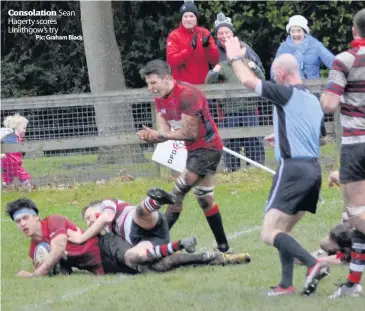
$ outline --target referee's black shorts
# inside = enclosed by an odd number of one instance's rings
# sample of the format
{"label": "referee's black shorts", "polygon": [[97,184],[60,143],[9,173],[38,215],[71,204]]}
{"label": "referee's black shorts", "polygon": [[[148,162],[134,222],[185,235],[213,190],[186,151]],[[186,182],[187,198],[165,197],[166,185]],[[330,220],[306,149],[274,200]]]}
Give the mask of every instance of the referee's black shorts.
{"label": "referee's black shorts", "polygon": [[268,200],[265,209],[266,212],[273,208],[281,211],[289,215],[293,215],[301,211],[309,212],[314,214],[316,212],[322,180],[321,173],[321,167],[318,159],[313,158],[311,159],[282,159],[274,177],[272,186]]}

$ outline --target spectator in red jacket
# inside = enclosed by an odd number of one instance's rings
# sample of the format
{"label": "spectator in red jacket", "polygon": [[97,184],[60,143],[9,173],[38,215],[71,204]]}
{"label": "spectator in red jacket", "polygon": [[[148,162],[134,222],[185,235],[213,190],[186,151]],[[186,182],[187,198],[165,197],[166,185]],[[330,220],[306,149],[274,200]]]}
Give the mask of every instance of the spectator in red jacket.
{"label": "spectator in red jacket", "polygon": [[209,30],[198,26],[197,23],[199,15],[198,9],[193,1],[186,1],[179,10],[182,18],[180,26],[169,34],[167,41],[167,63],[171,66],[173,79],[186,82],[193,84],[204,84],[206,76],[209,70],[209,64],[215,66],[219,60],[219,51]]}

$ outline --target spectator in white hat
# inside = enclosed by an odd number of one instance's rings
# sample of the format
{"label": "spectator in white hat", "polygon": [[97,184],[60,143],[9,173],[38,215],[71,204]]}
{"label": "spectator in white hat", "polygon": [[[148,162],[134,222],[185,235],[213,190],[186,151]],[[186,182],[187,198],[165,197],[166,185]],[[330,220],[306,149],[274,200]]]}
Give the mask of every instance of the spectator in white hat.
{"label": "spectator in white hat", "polygon": [[[286,28],[287,33],[289,34],[284,42],[280,45],[275,58],[278,58],[281,54],[288,53],[293,55],[296,59],[299,66],[302,79],[316,79],[320,78],[320,66],[322,61],[326,67],[330,69],[334,60],[334,55],[319,41],[310,35],[310,30],[308,26],[308,22],[306,18],[300,15],[295,15],[290,18]],[[273,73],[271,70],[271,78],[274,79]]]}

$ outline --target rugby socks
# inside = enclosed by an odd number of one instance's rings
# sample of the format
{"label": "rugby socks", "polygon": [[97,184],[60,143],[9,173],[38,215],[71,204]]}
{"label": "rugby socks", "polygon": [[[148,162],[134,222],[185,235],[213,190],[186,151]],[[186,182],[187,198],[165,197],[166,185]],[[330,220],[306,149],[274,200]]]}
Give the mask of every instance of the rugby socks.
{"label": "rugby socks", "polygon": [[181,240],[177,240],[179,241],[171,242],[171,243],[154,246],[153,247],[146,250],[148,259],[151,260],[158,260],[162,258],[166,257],[180,250],[181,250]]}
{"label": "rugby socks", "polygon": [[275,236],[274,241],[274,247],[275,247],[281,252],[285,253],[288,257],[291,256],[292,258],[296,258],[300,260],[303,264],[309,268],[314,266],[317,262],[317,260],[297,242],[293,237],[286,233],[280,232]]}
{"label": "rugby socks", "polygon": [[222,252],[224,252],[228,251],[229,247],[222,221],[222,218],[217,204],[214,204],[212,208],[209,209],[204,211],[205,216],[218,245],[218,250]]}
{"label": "rugby socks", "polygon": [[351,261],[349,267],[350,270],[347,281],[346,286],[350,287],[355,284],[359,284],[361,280],[363,271],[365,270],[365,236],[362,232],[355,230],[352,237],[352,244]]}
{"label": "rugby socks", "polygon": [[294,258],[287,253],[282,251],[278,250],[282,268],[282,278],[279,284],[280,287],[285,289],[291,287],[293,284],[293,280],[294,262]]}
{"label": "rugby socks", "polygon": [[180,215],[180,213],[179,212],[175,212],[167,210],[164,215],[169,227],[170,230],[172,227],[178,219]]}
{"label": "rugby socks", "polygon": [[143,205],[144,209],[151,213],[152,213],[159,210],[161,207],[161,205],[156,201],[147,196],[143,202]]}

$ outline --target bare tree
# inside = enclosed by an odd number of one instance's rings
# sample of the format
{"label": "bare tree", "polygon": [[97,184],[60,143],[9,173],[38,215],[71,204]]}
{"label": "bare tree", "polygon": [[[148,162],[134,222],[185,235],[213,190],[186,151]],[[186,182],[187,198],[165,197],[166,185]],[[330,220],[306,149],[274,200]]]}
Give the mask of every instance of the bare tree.
{"label": "bare tree", "polygon": [[[113,19],[113,15],[111,1],[80,1],[81,17],[82,28],[88,71],[91,92],[98,93],[121,90],[126,89],[121,60],[121,55],[116,40]],[[133,131],[135,129],[132,112],[132,104],[115,104],[105,103],[105,104],[95,104],[96,121],[99,135],[104,136],[116,135],[120,133]],[[98,158],[100,162],[112,163],[122,161],[125,163],[141,162],[142,153],[138,145],[125,145],[121,146],[101,147]]]}

